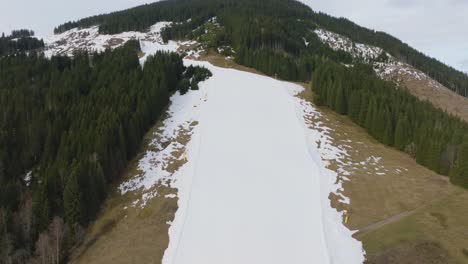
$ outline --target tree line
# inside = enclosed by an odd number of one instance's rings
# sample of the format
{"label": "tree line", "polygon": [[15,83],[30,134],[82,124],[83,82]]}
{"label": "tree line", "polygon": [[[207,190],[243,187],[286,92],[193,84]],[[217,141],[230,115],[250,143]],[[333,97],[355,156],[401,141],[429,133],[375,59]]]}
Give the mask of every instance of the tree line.
{"label": "tree line", "polygon": [[33,30],[27,29],[15,29],[17,30],[12,30],[10,36],[12,38],[32,37],[36,34],[35,33]]}
{"label": "tree line", "polygon": [[[307,81],[311,79],[311,75],[320,76],[324,68],[330,68],[330,61],[335,62],[337,70],[330,70],[328,76],[336,75],[341,79],[334,84],[317,85],[318,89],[323,89],[323,94],[319,92],[317,100],[343,114],[351,113],[350,117],[381,141],[413,155],[420,164],[445,175],[454,174],[460,166],[462,154],[462,139],[466,133],[465,124],[456,118],[434,108],[429,103],[421,102],[389,83],[377,79],[370,65],[362,65],[345,52],[333,50],[319,40],[312,30],[319,27],[350,37],[352,40],[381,47],[399,59],[414,66],[461,95],[467,96],[468,76],[418,52],[399,40],[387,34],[363,28],[344,18],[335,18],[322,13],[314,12],[304,5],[293,0],[271,0],[265,1],[243,0],[176,0],[159,2],[105,15],[100,15],[57,27],[58,32],[74,27],[82,27],[99,24],[102,32],[115,33],[127,30],[145,30],[151,25],[159,21],[166,20],[177,22],[172,26],[164,29],[162,35],[164,40],[175,39],[195,39],[207,41],[207,47],[231,46],[235,50],[234,58],[237,63],[254,68],[268,75],[291,81]],[[349,87],[357,87],[363,83],[365,87],[348,95]],[[215,17],[219,27],[215,29],[206,21]],[[337,92],[341,100],[325,94],[336,90],[346,92]],[[343,80],[354,80],[352,86],[343,82]],[[341,64],[358,65],[348,69]],[[367,107],[373,110],[367,119]],[[361,116],[357,119],[358,111]]]}
{"label": "tree line", "polygon": [[468,97],[468,75],[424,54],[398,39],[384,32],[371,30],[360,26],[352,22],[345,18],[335,18],[320,12],[314,14],[314,20],[323,27],[329,30],[348,37],[356,42],[365,43],[380,47],[398,59],[415,67],[453,91],[465,97]]}
{"label": "tree line", "polygon": [[[76,52],[73,57],[54,56],[50,60],[34,53],[27,55],[23,53],[0,58],[0,141],[0,263],[23,263],[35,260],[51,263],[65,263],[69,248],[81,239],[84,229],[96,216],[105,197],[108,185],[114,181],[137,151],[144,133],[158,120],[168,103],[170,95],[179,89],[184,94],[190,89],[198,89],[198,83],[211,75],[207,69],[196,67],[185,68],[179,54],[159,52],[149,57],[142,68],[137,55],[140,49],[138,41],[131,41],[120,48],[99,53]],[[57,255],[51,248],[60,247],[60,251]]]}
{"label": "tree line", "polygon": [[353,122],[366,129],[369,134],[385,145],[394,147],[409,154],[415,158],[418,163],[440,174],[449,175],[452,182],[468,189],[468,125],[460,119],[436,108],[430,103],[421,101],[406,91],[398,88],[394,83],[382,80],[376,76],[371,66],[367,65],[356,65],[350,68],[331,61],[323,64],[314,72],[311,84],[314,94],[314,100],[316,104],[326,106],[341,114],[349,116]]}
{"label": "tree line", "polygon": [[44,43],[42,39],[40,40],[34,37],[34,31],[26,29],[21,29],[19,30],[13,30],[10,35],[5,35],[3,32],[0,38],[0,57],[10,55],[15,53],[29,51],[44,48]]}
{"label": "tree line", "polygon": [[[305,26],[309,31],[317,26],[350,37],[353,41],[374,45],[382,48],[397,58],[417,68],[455,92],[463,96],[468,96],[468,75],[427,56],[392,36],[383,32],[378,32],[359,26],[344,18],[336,18],[320,12],[315,12],[308,7],[294,0],[269,0],[265,1],[247,0],[174,0],[170,1],[162,1],[108,14],[99,15],[63,24],[56,28],[55,32],[59,33],[75,27],[87,27],[98,24],[102,33],[118,33],[130,30],[144,31],[157,22],[162,21],[171,21],[182,23],[178,28],[184,27],[185,31],[172,32],[171,37],[182,37],[191,31],[200,26],[212,17],[219,17],[222,25],[226,27],[226,40],[228,44],[248,43],[248,49],[266,47],[257,45],[267,43],[276,50],[280,48],[286,51],[291,55],[298,55],[298,50],[304,48],[297,45],[306,35],[304,31]],[[275,34],[281,31],[271,31],[269,27],[276,29],[287,28],[286,34]],[[270,39],[267,41],[261,41],[262,36]],[[243,36],[240,32],[245,32],[248,36]],[[241,23],[249,20],[251,23]],[[250,55],[254,57],[262,55]],[[270,21],[261,22],[265,19]],[[233,23],[236,19],[238,23]]]}

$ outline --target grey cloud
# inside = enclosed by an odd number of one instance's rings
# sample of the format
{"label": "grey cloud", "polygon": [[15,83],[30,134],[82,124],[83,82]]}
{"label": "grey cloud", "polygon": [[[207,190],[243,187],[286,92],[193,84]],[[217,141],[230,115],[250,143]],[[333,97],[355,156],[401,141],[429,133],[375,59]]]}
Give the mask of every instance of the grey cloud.
{"label": "grey cloud", "polygon": [[458,64],[459,64],[459,68],[466,73],[468,73],[468,59],[463,59],[465,60],[461,60]]}
{"label": "grey cloud", "polygon": [[388,0],[386,3],[387,6],[399,8],[406,8],[422,4],[420,0]]}

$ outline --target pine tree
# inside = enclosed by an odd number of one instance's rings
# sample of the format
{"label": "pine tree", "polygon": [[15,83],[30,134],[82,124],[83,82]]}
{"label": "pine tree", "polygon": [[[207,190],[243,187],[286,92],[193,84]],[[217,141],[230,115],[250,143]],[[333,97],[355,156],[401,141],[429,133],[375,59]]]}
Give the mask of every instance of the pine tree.
{"label": "pine tree", "polygon": [[371,97],[369,105],[367,109],[365,120],[365,127],[371,134],[375,134],[373,133],[375,125],[374,120],[376,120],[377,112],[377,106],[376,101],[374,97]]}
{"label": "pine tree", "polygon": [[394,143],[394,145],[397,149],[402,150],[405,148],[408,141],[408,136],[407,132],[409,128],[408,129],[407,122],[407,118],[405,114],[400,114],[397,123],[395,130]]}
{"label": "pine tree", "polygon": [[335,88],[334,89],[336,90],[335,95],[334,109],[337,113],[342,114],[346,114],[346,101],[344,96],[344,92],[341,80],[337,80],[335,84]]}
{"label": "pine tree", "polygon": [[82,200],[77,177],[76,172],[72,172],[69,176],[65,186],[63,198],[64,200],[64,205],[65,219],[67,223],[71,226],[76,223],[82,223],[82,209],[83,211],[82,204]]}
{"label": "pine tree", "polygon": [[386,108],[384,119],[385,125],[383,137],[383,143],[388,146],[393,146],[394,142],[394,134],[392,121],[391,116],[388,110]]}
{"label": "pine tree", "polygon": [[453,169],[450,175],[450,181],[454,184],[461,186],[465,188],[468,188],[468,135],[466,135],[464,139],[463,143],[460,147],[458,154],[457,160]]}
{"label": "pine tree", "polygon": [[361,103],[360,93],[357,91],[353,91],[349,99],[348,108],[348,113],[351,119],[356,123],[360,122],[359,121],[359,115],[360,111]]}
{"label": "pine tree", "polygon": [[35,196],[33,199],[33,211],[36,218],[36,225],[38,230],[40,231],[45,230],[48,226],[51,219],[49,202],[47,190],[47,183],[43,183],[40,187],[39,191],[37,191]]}

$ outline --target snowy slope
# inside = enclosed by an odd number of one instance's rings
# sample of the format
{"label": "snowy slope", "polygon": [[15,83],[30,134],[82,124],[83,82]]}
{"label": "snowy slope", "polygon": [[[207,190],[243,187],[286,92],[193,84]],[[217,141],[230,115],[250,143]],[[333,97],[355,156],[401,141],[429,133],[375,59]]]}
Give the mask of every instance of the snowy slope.
{"label": "snowy slope", "polygon": [[[323,29],[315,29],[314,32],[322,42],[328,45],[335,50],[341,50],[351,54],[354,58],[358,58],[363,60],[366,62],[371,62],[379,57],[383,52],[381,48],[363,44],[359,43],[355,43],[350,39],[346,37],[340,35]],[[387,55],[391,57],[388,53]]]}
{"label": "snowy slope", "polygon": [[[166,119],[156,141],[139,162],[139,169],[142,173],[118,186],[122,194],[135,191],[141,195],[132,205],[144,207],[149,199],[159,195],[154,187],[161,184],[178,188],[178,211],[169,231],[170,241],[162,263],[362,263],[364,259],[361,243],[352,238],[352,232],[342,224],[342,215],[331,207],[329,197],[331,191],[342,197],[342,202],[349,203],[349,199],[340,194],[341,182],[336,183],[337,174],[325,168],[327,160],[339,160],[346,152],[330,144],[325,127],[318,125],[310,129],[304,117],[308,115],[320,115],[312,105],[294,96],[303,89],[297,85],[250,73],[215,67],[207,63],[185,60],[186,64],[203,65],[213,71],[213,77],[200,84],[200,91],[192,91],[183,96],[177,93],[172,96],[168,119]],[[120,46],[130,39],[139,39],[143,52],[141,61],[158,50],[177,51],[181,45],[195,44],[174,42],[163,45],[159,31],[170,22],[163,22],[155,25],[147,33],[127,32],[115,35],[101,35],[96,28],[74,29],[47,39],[46,55],[61,54],[71,56],[75,50],[99,51]],[[180,158],[173,153],[184,151],[183,158],[188,161],[174,173],[166,169],[169,161]],[[183,131],[190,131],[191,138],[185,146],[173,140]]]}
{"label": "snowy slope", "polygon": [[203,63],[215,75],[201,86],[201,90],[207,91],[207,100],[199,109],[198,126],[195,130],[187,154],[188,160],[175,184],[179,191],[179,208],[170,230],[170,242],[162,263],[363,263],[362,245],[351,237],[352,233],[342,225],[340,214],[330,207],[329,192],[334,188],[335,174],[326,169],[313,135],[320,133],[306,129],[303,118],[305,106],[293,95],[302,89],[296,85],[249,73],[216,67]]}
{"label": "snowy slope", "polygon": [[45,45],[46,47],[44,52],[46,56],[61,55],[72,56],[75,51],[80,50],[84,50],[90,52],[101,52],[109,48],[113,49],[121,46],[130,40],[139,40],[143,55],[141,59],[143,61],[150,55],[156,53],[158,50],[176,52],[180,43],[173,41],[164,44],[160,33],[163,28],[171,25],[173,22],[159,22],[149,28],[148,32],[140,32],[132,31],[111,35],[99,33],[99,27],[95,26],[88,28],[79,29],[77,28],[55,35],[44,37]]}
{"label": "snowy slope", "polygon": [[[423,81],[424,85],[434,89],[446,89],[443,85],[436,81],[419,70],[406,63],[398,61],[397,59],[382,49],[374,46],[360,43],[356,43],[347,37],[324,29],[317,29],[313,31],[323,43],[335,50],[341,50],[351,54],[353,58],[359,61],[362,61],[373,64],[375,72],[380,78],[394,81],[399,84],[403,81]],[[387,54],[388,60],[385,62],[377,62],[376,59],[383,53]]]}

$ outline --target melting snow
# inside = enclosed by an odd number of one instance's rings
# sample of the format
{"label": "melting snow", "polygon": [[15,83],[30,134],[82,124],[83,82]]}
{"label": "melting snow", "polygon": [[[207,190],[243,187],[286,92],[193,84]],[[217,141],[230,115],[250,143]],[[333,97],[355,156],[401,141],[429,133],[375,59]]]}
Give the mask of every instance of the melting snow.
{"label": "melting snow", "polygon": [[[409,80],[425,81],[429,87],[436,89],[442,89],[445,87],[428,76],[424,73],[405,63],[399,61],[389,53],[385,52],[388,58],[388,62],[377,62],[376,60],[384,51],[383,49],[370,45],[354,42],[349,38],[333,32],[322,29],[316,29],[314,32],[322,42],[326,44],[334,50],[341,50],[351,54],[354,58],[374,65],[374,69],[378,76],[384,79],[390,79],[400,83],[404,77]],[[344,65],[348,67],[351,65]]]}
{"label": "melting snow", "polygon": [[32,171],[29,171],[24,177],[24,181],[27,187],[28,186],[29,186],[31,182],[32,178]]}
{"label": "melting snow", "polygon": [[[328,31],[321,29],[315,29],[314,32],[322,42],[330,46],[334,50],[341,50],[351,54],[355,58],[362,59],[367,62],[370,62],[378,58],[383,52],[381,48],[363,44],[359,43],[355,43],[350,39],[344,36]],[[387,56],[391,56],[388,53]]]}
{"label": "melting snow", "polygon": [[[142,173],[137,177],[135,177],[123,183],[119,186],[119,190],[124,194],[130,191],[142,190],[145,194],[150,193],[146,196],[146,200],[156,196],[156,192],[150,190],[157,184],[166,184],[168,179],[178,177],[168,170],[167,165],[168,161],[174,159],[174,152],[185,147],[173,139],[178,137],[182,131],[190,131],[199,114],[199,107],[205,100],[207,96],[207,90],[199,90],[192,90],[181,96],[178,92],[172,96],[170,106],[168,111],[169,117],[164,120],[162,128],[155,133],[155,140],[150,143],[150,148],[140,160],[138,164],[138,170]],[[146,205],[144,198],[142,206]]]}
{"label": "melting snow", "polygon": [[[174,186],[178,188],[178,210],[169,231],[170,243],[162,263],[362,263],[364,259],[361,243],[352,237],[352,232],[342,224],[342,214],[331,208],[328,194],[342,189],[340,184],[335,184],[337,173],[325,168],[327,159],[339,159],[346,154],[343,150],[333,147],[324,127],[319,130],[311,128],[305,123],[305,114],[318,114],[312,105],[293,96],[302,90],[300,86],[245,72],[215,67],[207,63],[193,61],[189,63],[206,66],[214,76],[200,86],[201,90],[207,92],[207,100],[200,105],[198,115],[199,124],[193,131],[192,138],[187,147],[187,162],[175,175]],[[342,202],[349,203],[349,199],[340,194]]]}
{"label": "melting snow", "polygon": [[149,28],[148,32],[140,32],[132,31],[111,35],[99,33],[99,26],[95,26],[81,29],[77,28],[55,35],[44,38],[46,48],[44,53],[48,57],[55,55],[61,55],[72,56],[76,50],[85,50],[89,52],[100,52],[104,51],[108,48],[114,49],[123,45],[130,40],[139,40],[142,51],[144,54],[140,61],[143,64],[147,57],[159,51],[163,51],[176,52],[181,43],[170,41],[168,43],[164,43],[160,33],[163,28],[172,25],[172,22],[159,22]]}
{"label": "melting snow", "polygon": [[[119,188],[122,194],[132,191],[142,190],[142,197],[133,202],[133,206],[144,206],[149,200],[158,195],[155,186],[165,184],[178,189],[178,210],[169,230],[170,242],[163,259],[163,263],[361,263],[365,260],[361,243],[352,237],[352,232],[342,224],[342,214],[331,207],[328,193],[335,192],[343,203],[350,203],[349,199],[343,195],[341,180],[337,182],[337,173],[326,168],[329,160],[335,161],[338,165],[340,175],[350,175],[344,168],[344,158],[348,155],[344,149],[334,146],[328,134],[331,130],[318,122],[313,124],[305,117],[321,115],[310,103],[294,96],[302,90],[300,86],[249,73],[216,67],[207,63],[184,60],[186,64],[203,65],[212,71],[213,77],[200,84],[200,90],[190,92],[183,96],[177,93],[172,96],[169,114],[151,147],[137,165],[141,174],[121,184]],[[97,27],[85,29],[74,29],[46,39],[46,55],[62,54],[72,56],[74,50],[102,51],[107,48],[116,48],[131,39],[138,39],[145,54],[141,61],[158,50],[176,51],[182,43],[170,42],[164,45],[160,36],[160,30],[171,22],[160,22],[145,33],[129,32],[113,35],[99,35]],[[173,173],[167,170],[167,161],[175,158],[173,153],[185,149],[186,163]],[[174,140],[183,131],[191,131],[191,138],[185,146]],[[357,45],[358,52],[378,51]],[[176,198],[173,193],[166,198]],[[199,53],[193,52],[194,58]]]}

